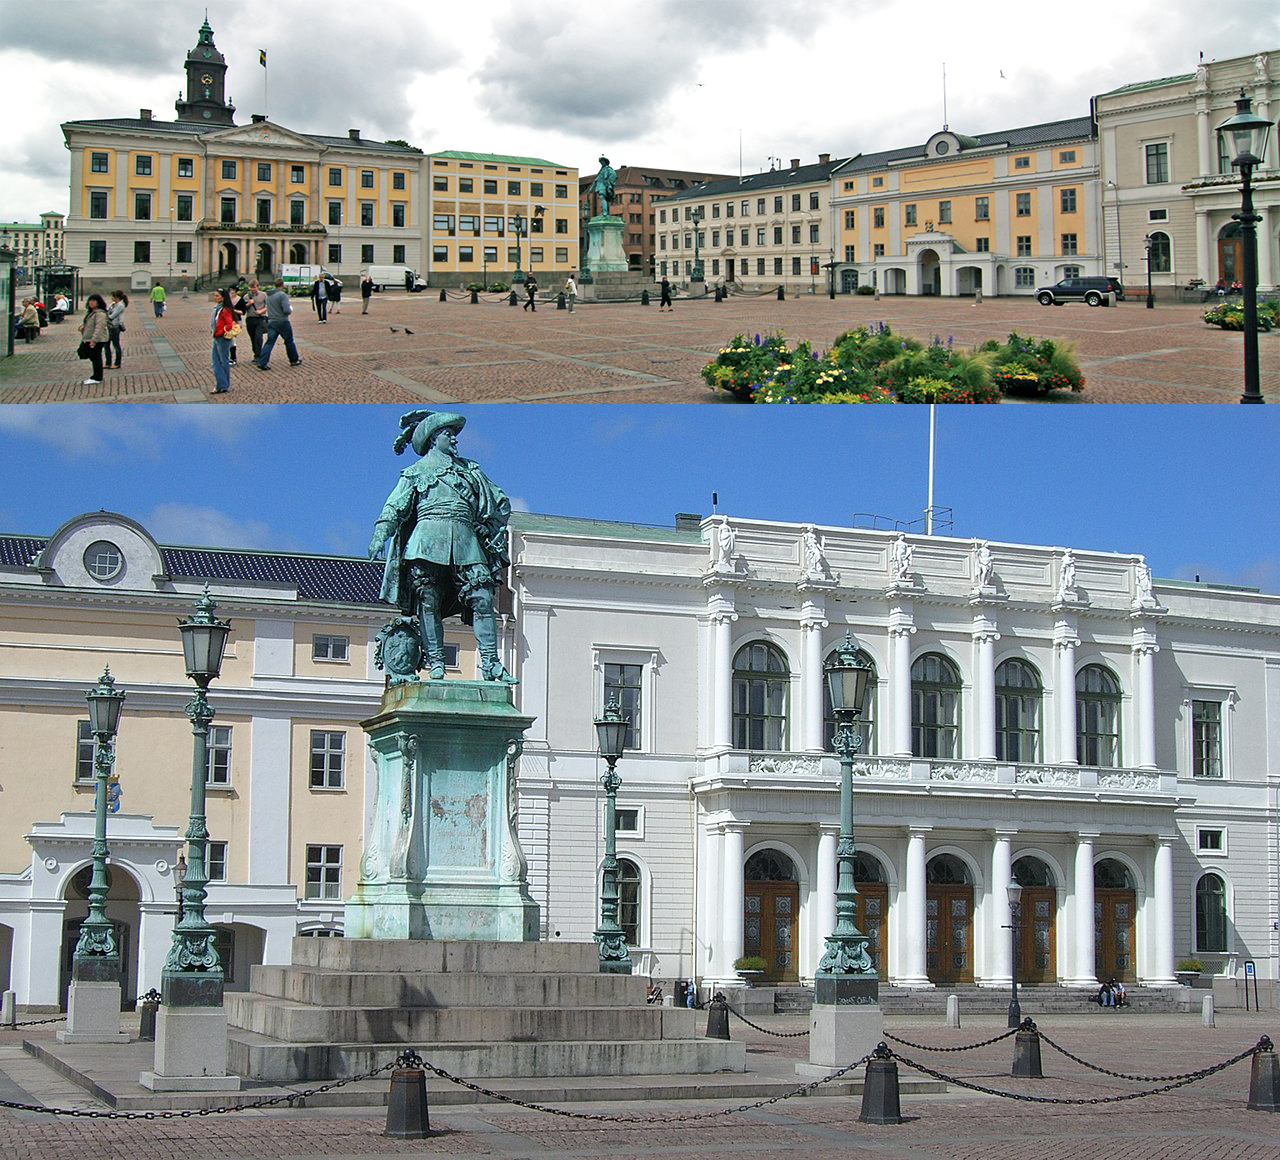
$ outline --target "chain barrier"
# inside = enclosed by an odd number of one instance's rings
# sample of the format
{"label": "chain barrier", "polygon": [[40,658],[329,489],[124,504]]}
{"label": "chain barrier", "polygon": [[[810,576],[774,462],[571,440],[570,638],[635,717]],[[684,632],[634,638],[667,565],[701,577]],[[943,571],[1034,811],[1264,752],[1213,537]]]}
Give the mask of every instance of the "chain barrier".
{"label": "chain barrier", "polygon": [[926,1045],[914,1043],[887,1032],[883,1032],[885,1039],[913,1049],[941,1053],[957,1053],[977,1049],[997,1043],[1016,1034],[1022,1028],[1012,1028],[1005,1032],[983,1041],[967,1045],[943,1047]]}
{"label": "chain barrier", "polygon": [[809,1029],[787,1033],[774,1031],[757,1024],[725,1002],[725,1007],[737,1018],[756,1031],[778,1038],[798,1038],[810,1035]]}
{"label": "chain barrier", "polygon": [[236,1105],[191,1109],[133,1112],[90,1109],[70,1109],[0,1100],[0,1107],[21,1111],[76,1118],[122,1120],[161,1120],[199,1117],[265,1108],[296,1101],[342,1087],[354,1082],[370,1079],[398,1067],[415,1067],[421,1064],[420,1058],[411,1050],[400,1055],[392,1062],[363,1073],[305,1090]]}
{"label": "chain barrier", "polygon": [[66,1013],[51,1017],[33,1020],[17,1021],[12,1023],[0,1024],[0,1029],[13,1029],[32,1026],[42,1025],[65,1021],[67,1017]]}
{"label": "chain barrier", "polygon": [[1259,1045],[1255,1045],[1231,1058],[1177,1080],[1152,1089],[1109,1096],[1085,1097],[1051,1097],[1004,1091],[950,1076],[888,1049],[890,1057],[913,1069],[940,1081],[980,1093],[1023,1102],[1076,1106],[1101,1105],[1130,1101],[1167,1093],[1219,1073],[1265,1049]]}
{"label": "chain barrier", "polygon": [[[1119,1072],[1090,1063],[1055,1042],[1042,1031],[1037,1031],[1038,1036],[1043,1042],[1069,1059],[1092,1071],[1116,1078],[1138,1082],[1153,1083],[1161,1083],[1200,1078],[1201,1072],[1191,1072],[1166,1075],[1149,1076]],[[1256,1046],[1245,1054],[1252,1054],[1261,1049]]]}

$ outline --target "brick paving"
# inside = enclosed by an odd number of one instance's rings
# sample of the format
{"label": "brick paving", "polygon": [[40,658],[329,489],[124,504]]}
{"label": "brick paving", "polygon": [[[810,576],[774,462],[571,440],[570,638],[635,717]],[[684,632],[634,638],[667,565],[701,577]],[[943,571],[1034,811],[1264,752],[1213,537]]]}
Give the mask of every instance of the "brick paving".
{"label": "brick paving", "polygon": [[[844,1097],[796,1098],[726,1115],[716,1114],[733,1103],[682,1100],[661,1105],[588,1103],[568,1106],[591,1114],[661,1116],[666,1122],[640,1124],[571,1120],[503,1105],[432,1108],[432,1139],[396,1142],[381,1137],[386,1115],[362,1109],[245,1112],[181,1120],[78,1120],[0,1109],[0,1159],[82,1160],[87,1155],[145,1160],[182,1155],[215,1158],[261,1157],[452,1156],[503,1158],[626,1156],[710,1160],[769,1160],[804,1153],[807,1160],[893,1158],[904,1160],[1226,1160],[1280,1159],[1280,1115],[1247,1111],[1248,1062],[1176,1092],[1116,1105],[1041,1105],[969,1093],[958,1087],[939,1095],[902,1095],[905,1123],[893,1127],[858,1124],[859,1100]],[[1182,1073],[1224,1060],[1276,1030],[1276,1014],[1219,1013],[1217,1028],[1204,1028],[1198,1017],[1099,1012],[1045,1018],[1041,1028],[1064,1047],[1104,1067],[1144,1074]],[[894,1045],[904,1057],[919,1059],[953,1075],[1002,1090],[1071,1098],[1116,1095],[1145,1085],[1088,1072],[1045,1046],[1043,1081],[1013,1080],[1009,1075],[1013,1045],[1009,1039],[974,1052],[941,1055]],[[24,1033],[0,1032],[0,1098],[15,1099],[15,1089],[53,1106],[88,1106],[83,1093],[70,1105],[65,1082],[14,1056],[11,1048]],[[947,1029],[934,1017],[893,1018],[886,1029],[911,1041],[940,1047],[969,1044],[1001,1032],[1004,1019],[986,1016],[967,1019],[962,1029]],[[732,1034],[748,1044],[748,1069],[780,1075],[807,1050],[803,1039],[774,1039],[732,1020]],[[802,1028],[804,1016],[769,1016],[755,1021],[778,1032]]]}
{"label": "brick paving", "polygon": [[[734,334],[783,330],[793,341],[809,337],[819,349],[854,324],[881,322],[926,341],[935,334],[966,347],[1013,332],[1076,342],[1088,386],[1081,394],[1056,392],[1046,401],[1068,403],[1236,403],[1242,391],[1242,336],[1203,324],[1200,305],[1162,304],[1148,312],[1140,299],[1106,310],[1077,305],[1045,308],[1025,299],[946,299],[801,296],[781,303],[772,297],[736,296],[725,302],[680,300],[671,315],[637,304],[582,304],[572,316],[546,302],[535,315],[507,305],[504,297],[486,294],[478,305],[426,293],[376,295],[366,317],[355,303],[319,325],[303,299],[295,303],[294,328],[304,366],[290,369],[278,343],[266,374],[250,367],[246,336],[228,395],[213,397],[208,334],[209,305],[204,296],[170,296],[166,318],[157,322],[141,296],[126,315],[123,371],[109,370],[102,386],[82,387],[88,364],[74,358],[78,337],[75,319],[45,329],[35,344],[18,343],[13,359],[0,360],[0,402],[398,403],[558,402],[697,403],[737,405],[707,389],[698,374],[704,362]],[[1280,403],[1280,332],[1259,336],[1263,395]]]}

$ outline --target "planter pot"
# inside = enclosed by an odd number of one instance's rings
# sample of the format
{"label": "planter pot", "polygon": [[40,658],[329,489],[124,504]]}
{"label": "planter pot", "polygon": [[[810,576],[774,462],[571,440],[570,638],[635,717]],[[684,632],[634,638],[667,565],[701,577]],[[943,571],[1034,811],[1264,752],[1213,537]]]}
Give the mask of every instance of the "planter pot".
{"label": "planter pot", "polygon": [[1200,972],[1176,971],[1175,975],[1180,985],[1191,987],[1195,986],[1200,977]]}
{"label": "planter pot", "polygon": [[759,983],[764,977],[764,972],[756,970],[739,970],[735,973],[749,986],[753,986]]}

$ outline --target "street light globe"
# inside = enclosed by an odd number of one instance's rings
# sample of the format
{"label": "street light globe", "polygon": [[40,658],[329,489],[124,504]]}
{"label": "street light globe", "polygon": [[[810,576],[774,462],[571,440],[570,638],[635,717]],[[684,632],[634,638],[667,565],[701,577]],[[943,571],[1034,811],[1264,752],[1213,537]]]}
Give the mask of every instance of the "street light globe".
{"label": "street light globe", "polygon": [[1225,134],[1232,142],[1232,168],[1238,168],[1245,165],[1256,166],[1264,162],[1271,125],[1270,121],[1252,112],[1250,99],[1242,88],[1240,96],[1236,101],[1237,112],[1219,127],[1219,132]]}

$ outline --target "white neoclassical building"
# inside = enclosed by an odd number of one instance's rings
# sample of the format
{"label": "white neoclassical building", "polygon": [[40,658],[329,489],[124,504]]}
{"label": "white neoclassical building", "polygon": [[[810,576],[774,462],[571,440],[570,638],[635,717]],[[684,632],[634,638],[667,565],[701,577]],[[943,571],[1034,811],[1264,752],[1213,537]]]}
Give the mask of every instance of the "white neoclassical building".
{"label": "white neoclassical building", "polygon": [[602,809],[591,717],[617,697],[634,722],[621,772],[617,842],[624,869],[624,919],[642,972],[728,981],[741,954],[761,954],[776,982],[811,979],[833,922],[839,776],[822,682],[823,661],[848,631],[874,671],[855,786],[861,928],[870,936],[881,979],[906,987],[1009,983],[1011,968],[1009,879],[1022,884],[1019,978],[1091,988],[1100,976],[1171,986],[1178,959],[1200,958],[1229,1002],[1248,960],[1263,980],[1276,979],[1278,738],[1268,726],[1280,707],[1280,598],[1240,588],[1152,580],[1143,557],[739,519],[680,517],[670,530],[522,515],[512,553],[522,709],[537,719],[520,767],[521,820],[548,937],[585,938],[596,918],[581,888],[599,863]]}

